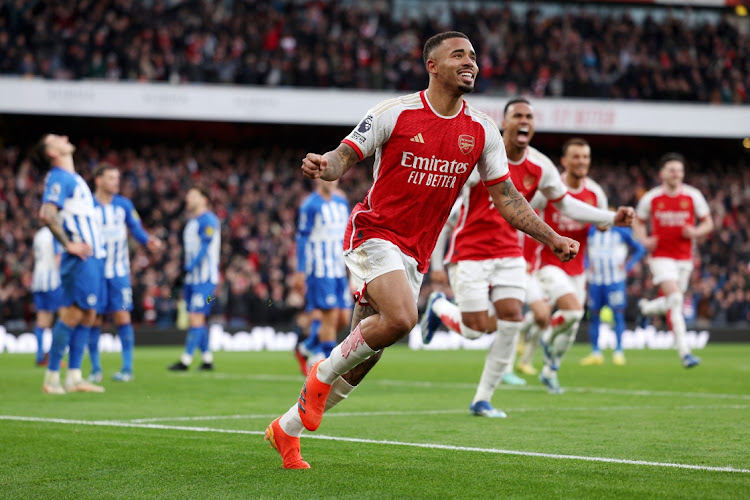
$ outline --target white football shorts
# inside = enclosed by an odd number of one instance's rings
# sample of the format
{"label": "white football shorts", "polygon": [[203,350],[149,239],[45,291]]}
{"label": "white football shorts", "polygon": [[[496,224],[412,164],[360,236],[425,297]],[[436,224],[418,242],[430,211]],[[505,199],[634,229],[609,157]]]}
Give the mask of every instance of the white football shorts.
{"label": "white football shorts", "polygon": [[392,271],[401,270],[405,271],[409,283],[416,303],[424,275],[418,271],[418,265],[415,259],[403,253],[395,244],[383,239],[369,239],[353,250],[348,251],[344,253],[344,261],[351,274],[351,280],[356,287],[355,298],[362,306],[368,304],[365,298],[366,285],[376,278]]}
{"label": "white football shorts", "polygon": [[586,278],[584,274],[573,276],[566,274],[564,270],[559,267],[552,265],[548,265],[541,268],[535,275],[544,293],[549,299],[551,304],[556,304],[559,298],[563,296],[571,293],[575,295],[582,307],[586,302]]}
{"label": "white football shorts", "polygon": [[535,302],[542,301],[547,299],[541,286],[539,282],[534,275],[526,274],[526,303],[531,304]]}
{"label": "white football shorts", "polygon": [[510,258],[500,258],[476,261],[468,260],[450,264],[447,270],[456,302],[461,312],[467,312],[492,311],[490,304],[502,299],[512,298],[524,302],[526,295],[526,262],[521,256]]}
{"label": "white football shorts", "polygon": [[662,257],[650,258],[649,267],[653,277],[653,282],[655,286],[667,281],[676,281],[682,293],[686,292],[693,269],[693,264],[691,260],[679,260]]}

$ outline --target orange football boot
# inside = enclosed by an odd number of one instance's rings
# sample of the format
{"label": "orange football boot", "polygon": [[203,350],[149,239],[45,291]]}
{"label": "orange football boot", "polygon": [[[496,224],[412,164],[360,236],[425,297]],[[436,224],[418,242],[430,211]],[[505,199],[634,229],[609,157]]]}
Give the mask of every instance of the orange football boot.
{"label": "orange football boot", "polygon": [[301,457],[300,446],[300,439],[297,437],[292,437],[286,434],[280,426],[279,422],[281,417],[279,417],[269,424],[265,431],[264,440],[269,441],[270,447],[277,450],[282,458],[284,469],[309,469],[310,465]]}
{"label": "orange football boot", "polygon": [[331,384],[325,384],[317,378],[318,367],[322,360],[313,365],[310,369],[306,380],[301,391],[298,401],[298,412],[305,428],[310,431],[315,431],[321,423],[327,398],[331,388]]}

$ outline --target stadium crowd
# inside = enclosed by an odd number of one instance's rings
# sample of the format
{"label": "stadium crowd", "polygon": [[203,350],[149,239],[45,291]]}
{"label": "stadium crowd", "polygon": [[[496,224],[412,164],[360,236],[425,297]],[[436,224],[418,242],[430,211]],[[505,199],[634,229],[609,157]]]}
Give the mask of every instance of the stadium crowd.
{"label": "stadium crowd", "polygon": [[397,16],[391,9],[392,2],[205,1],[64,0],[56,3],[37,0],[5,0],[0,3],[0,74],[53,79],[93,79],[241,84],[252,85],[411,90],[425,86],[427,79],[420,53],[425,39],[437,32],[455,28],[473,35],[481,71],[477,92],[496,95],[518,95],[746,103],[750,102],[750,38],[725,18],[692,17],[690,10],[637,20],[627,13],[608,14],[582,8],[555,14],[533,6],[520,13],[517,8],[480,4],[479,11],[467,11],[467,3],[431,10],[439,19],[422,13],[419,20]]}
{"label": "stadium crowd", "polygon": [[[113,148],[106,140],[79,144],[75,157],[77,170],[89,181],[93,167],[104,160],[122,169],[122,194],[132,199],[148,230],[166,242],[162,251],[152,255],[134,242],[131,248],[135,303],[134,323],[174,326],[181,291],[181,231],[185,224],[184,195],[192,184],[208,186],[214,209],[222,222],[222,277],[214,310],[215,318],[232,326],[287,323],[303,304],[303,299],[291,286],[296,264],[294,234],[298,205],[312,187],[299,173],[299,162],[306,152],[282,147],[243,149],[192,146],[144,145],[132,148]],[[702,264],[696,266],[685,305],[689,322],[698,326],[747,324],[750,320],[750,212],[750,170],[747,166],[716,163],[689,164],[686,181],[700,189],[708,200],[718,230],[700,246],[698,254]],[[37,226],[44,174],[28,161],[19,147],[9,146],[0,151],[0,323],[11,328],[25,328],[33,319],[33,304],[29,290],[33,260],[30,244]],[[635,204],[637,197],[657,183],[655,167],[651,163],[631,164],[596,158],[592,173],[609,195],[611,205]],[[347,173],[340,186],[353,204],[363,198],[371,181],[371,170],[361,165]],[[637,299],[654,291],[644,265],[637,265],[629,279],[629,322],[636,320]],[[422,301],[430,289],[424,286]]]}

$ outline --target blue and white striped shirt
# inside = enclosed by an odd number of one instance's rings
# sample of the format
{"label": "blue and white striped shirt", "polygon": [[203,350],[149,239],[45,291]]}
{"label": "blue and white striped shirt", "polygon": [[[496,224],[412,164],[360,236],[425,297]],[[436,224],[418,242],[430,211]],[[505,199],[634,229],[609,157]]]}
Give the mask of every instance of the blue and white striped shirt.
{"label": "blue and white striped shirt", "polygon": [[218,217],[209,210],[189,220],[183,232],[183,238],[185,258],[186,284],[217,284],[219,280],[219,264],[221,245],[220,226]]}
{"label": "blue and white striped shirt", "polygon": [[317,278],[337,278],[346,277],[346,269],[343,257],[343,239],[350,214],[350,208],[348,203],[341,195],[333,194],[330,200],[326,200],[319,194],[314,192],[305,199],[300,207],[297,234],[297,249],[298,271]]}
{"label": "blue and white striped shirt", "polygon": [[148,235],[143,227],[139,216],[131,200],[119,195],[114,195],[111,202],[105,205],[95,198],[95,205],[102,230],[102,235],[106,254],[104,270],[105,278],[130,276],[130,263],[128,243],[128,230],[140,244],[145,244],[148,240]]}
{"label": "blue and white striped shirt", "polygon": [[53,167],[47,175],[42,203],[52,203],[59,208],[63,229],[71,241],[87,243],[93,249],[93,258],[105,258],[105,252],[101,235],[101,230],[94,205],[94,198],[87,183],[79,174],[69,172],[58,167]]}
{"label": "blue and white striped shirt", "polygon": [[43,227],[36,232],[33,241],[34,265],[32,276],[31,292],[46,292],[53,291],[60,287],[61,283],[60,270],[56,257],[58,254],[62,253],[62,247],[57,241],[49,228]]}
{"label": "blue and white striped shirt", "polygon": [[[627,273],[631,270],[633,266],[643,258],[646,252],[645,247],[632,237],[632,229],[624,227],[613,227],[605,231],[599,231],[592,225],[589,231],[587,256],[588,276],[589,283],[597,285],[608,285],[625,281]],[[628,250],[632,249],[632,255],[628,261]]]}

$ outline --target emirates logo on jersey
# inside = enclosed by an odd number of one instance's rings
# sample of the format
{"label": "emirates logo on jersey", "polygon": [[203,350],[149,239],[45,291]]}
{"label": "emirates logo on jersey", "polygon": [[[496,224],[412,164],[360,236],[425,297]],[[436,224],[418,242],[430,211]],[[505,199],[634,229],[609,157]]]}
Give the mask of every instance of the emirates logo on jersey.
{"label": "emirates logo on jersey", "polygon": [[475,138],[469,135],[461,134],[458,139],[458,145],[461,152],[465,155],[469,154],[473,150],[475,143]]}

